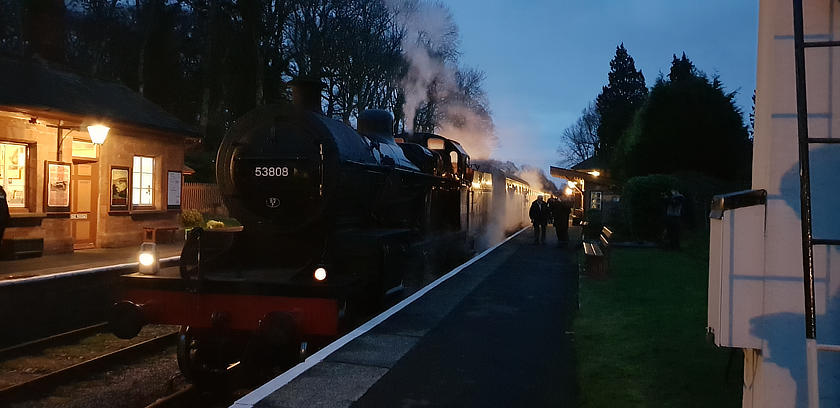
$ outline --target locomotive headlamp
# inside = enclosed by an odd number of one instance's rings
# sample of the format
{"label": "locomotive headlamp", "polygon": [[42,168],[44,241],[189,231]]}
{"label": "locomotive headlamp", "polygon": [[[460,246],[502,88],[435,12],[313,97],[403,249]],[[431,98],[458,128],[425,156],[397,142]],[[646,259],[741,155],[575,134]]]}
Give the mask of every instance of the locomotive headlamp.
{"label": "locomotive headlamp", "polygon": [[141,274],[152,275],[156,274],[159,270],[159,265],[156,244],[151,242],[145,242],[141,244],[140,252],[138,257],[139,265],[139,271]]}
{"label": "locomotive headlamp", "polygon": [[322,267],[318,267],[315,271],[313,277],[318,281],[322,281],[326,279],[327,275],[326,269]]}

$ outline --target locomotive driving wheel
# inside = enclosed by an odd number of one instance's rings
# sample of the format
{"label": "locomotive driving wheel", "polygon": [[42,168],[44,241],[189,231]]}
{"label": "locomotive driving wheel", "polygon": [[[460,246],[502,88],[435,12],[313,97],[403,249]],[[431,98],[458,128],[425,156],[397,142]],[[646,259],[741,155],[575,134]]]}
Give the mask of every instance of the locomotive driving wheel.
{"label": "locomotive driving wheel", "polygon": [[228,364],[218,349],[208,342],[197,337],[193,332],[189,326],[182,326],[178,337],[177,350],[177,360],[179,368],[186,378],[197,383],[201,383],[220,378],[226,371]]}

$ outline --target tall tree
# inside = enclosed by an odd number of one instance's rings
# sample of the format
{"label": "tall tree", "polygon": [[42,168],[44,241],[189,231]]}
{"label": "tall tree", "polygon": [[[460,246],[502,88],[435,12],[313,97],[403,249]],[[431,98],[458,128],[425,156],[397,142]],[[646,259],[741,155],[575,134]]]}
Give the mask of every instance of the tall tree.
{"label": "tall tree", "polygon": [[685,57],[672,60],[671,79],[659,78],[651,91],[649,98],[636,116],[633,124],[623,137],[620,150],[616,152],[620,162],[625,164],[626,176],[637,176],[658,173],[667,174],[684,171],[695,171],[721,179],[742,181],[749,176],[749,169],[751,146],[741,110],[734,103],[735,92],[725,92],[722,83],[717,76],[710,79],[695,69],[689,60]]}
{"label": "tall tree", "polygon": [[594,103],[590,103],[582,112],[581,115],[574,124],[565,129],[561,137],[561,144],[558,149],[558,153],[564,158],[565,164],[572,165],[594,156],[599,149],[598,127],[600,122],[600,118]]}
{"label": "tall tree", "polygon": [[600,117],[600,122],[598,128],[599,150],[594,153],[600,156],[608,162],[611,162],[612,154],[618,141],[622,134],[629,126],[636,110],[640,107],[647,97],[648,91],[643,73],[635,68],[634,60],[629,54],[622,42],[616,49],[615,57],[610,61],[610,71],[608,75],[608,83],[597,97],[596,102],[596,109]]}
{"label": "tall tree", "polygon": [[681,58],[678,59],[674,53],[672,57],[672,63],[668,77],[671,82],[676,82],[684,80],[690,80],[697,77],[698,73],[693,63],[686,57],[685,52],[683,52]]}

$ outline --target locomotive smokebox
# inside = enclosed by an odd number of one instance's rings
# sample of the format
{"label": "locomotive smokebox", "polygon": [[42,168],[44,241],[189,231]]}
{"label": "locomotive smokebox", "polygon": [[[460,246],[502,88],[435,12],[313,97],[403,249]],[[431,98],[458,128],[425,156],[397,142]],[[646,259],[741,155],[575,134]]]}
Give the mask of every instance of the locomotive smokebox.
{"label": "locomotive smokebox", "polygon": [[318,113],[322,113],[321,98],[321,91],[325,86],[320,80],[307,77],[300,77],[288,82],[292,89],[292,97],[294,105],[306,110]]}

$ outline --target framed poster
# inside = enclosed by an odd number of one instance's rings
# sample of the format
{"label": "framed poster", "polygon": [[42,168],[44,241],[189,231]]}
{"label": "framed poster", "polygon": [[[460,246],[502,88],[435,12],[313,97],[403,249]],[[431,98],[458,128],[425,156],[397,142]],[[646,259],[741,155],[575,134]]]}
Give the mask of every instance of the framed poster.
{"label": "framed poster", "polygon": [[71,163],[47,161],[45,163],[46,171],[45,184],[45,212],[58,213],[70,213],[70,187]]}
{"label": "framed poster", "polygon": [[112,166],[110,174],[110,210],[128,210],[128,199],[130,180],[130,170],[128,167],[116,166]]}
{"label": "framed poster", "polygon": [[182,173],[179,171],[167,171],[167,209],[180,209],[181,205]]}

